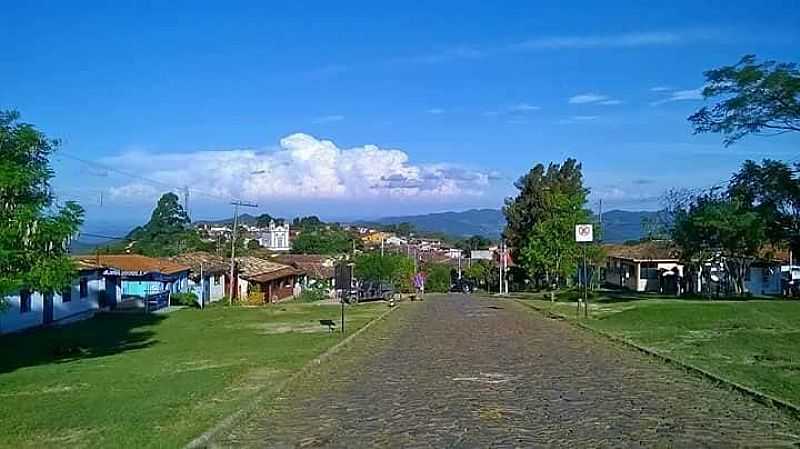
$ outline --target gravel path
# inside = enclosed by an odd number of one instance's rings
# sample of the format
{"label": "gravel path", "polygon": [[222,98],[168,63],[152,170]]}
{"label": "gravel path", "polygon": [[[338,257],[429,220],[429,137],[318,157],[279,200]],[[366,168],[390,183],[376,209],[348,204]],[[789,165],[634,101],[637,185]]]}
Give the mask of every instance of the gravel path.
{"label": "gravel path", "polygon": [[669,448],[800,447],[800,423],[778,411],[759,404],[743,396],[592,335],[563,322],[548,319],[512,301],[475,299],[465,295],[428,298],[424,303],[405,305],[377,330],[364,333],[349,350],[316,371],[214,442],[215,447],[311,448]]}

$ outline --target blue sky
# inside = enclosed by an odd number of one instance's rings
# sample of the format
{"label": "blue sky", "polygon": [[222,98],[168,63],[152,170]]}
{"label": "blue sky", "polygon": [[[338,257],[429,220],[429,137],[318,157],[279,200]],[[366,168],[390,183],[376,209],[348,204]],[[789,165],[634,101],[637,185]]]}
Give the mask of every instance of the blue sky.
{"label": "blue sky", "polygon": [[[693,136],[685,118],[703,103],[697,97],[705,69],[733,63],[749,52],[768,59],[797,61],[800,15],[794,2],[691,2],[573,2],[568,6],[535,2],[438,2],[434,5],[370,2],[226,2],[222,3],[20,2],[4,6],[0,21],[0,37],[6,44],[0,58],[0,108],[19,110],[25,119],[63,142],[55,183],[60,199],[77,199],[86,206],[90,222],[143,220],[159,193],[173,186],[189,186],[192,213],[197,219],[229,215],[226,199],[233,197],[259,202],[260,210],[284,216],[313,213],[330,218],[368,217],[479,207],[498,207],[513,190],[512,182],[536,163],[575,157],[582,161],[593,204],[602,197],[606,208],[654,209],[666,188],[704,186],[727,178],[745,158],[797,158],[799,137],[748,138],[725,150],[718,136]],[[77,157],[113,168],[78,162]]]}

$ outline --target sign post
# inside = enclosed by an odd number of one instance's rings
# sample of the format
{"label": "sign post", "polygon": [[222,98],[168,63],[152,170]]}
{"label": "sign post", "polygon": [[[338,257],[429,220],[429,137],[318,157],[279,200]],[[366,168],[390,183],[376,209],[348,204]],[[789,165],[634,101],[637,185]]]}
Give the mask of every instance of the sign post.
{"label": "sign post", "polygon": [[[586,250],[586,246],[593,241],[593,224],[579,224],[575,226],[575,239],[577,243],[581,245],[583,261],[583,274],[582,279],[584,311],[584,316],[588,318],[588,276]],[[580,315],[580,300],[578,306],[578,315]]]}

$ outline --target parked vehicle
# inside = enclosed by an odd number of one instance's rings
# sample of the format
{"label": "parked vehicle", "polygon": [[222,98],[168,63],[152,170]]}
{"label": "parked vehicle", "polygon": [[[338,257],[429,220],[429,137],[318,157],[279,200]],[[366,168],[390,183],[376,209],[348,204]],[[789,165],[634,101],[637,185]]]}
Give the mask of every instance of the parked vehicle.
{"label": "parked vehicle", "polygon": [[359,286],[354,297],[352,297],[351,302],[360,302],[376,300],[389,300],[394,297],[395,291],[393,286],[389,282],[371,281],[364,281]]}
{"label": "parked vehicle", "polygon": [[461,278],[463,279],[456,279],[454,283],[451,286],[450,291],[455,292],[467,294],[473,293],[475,289],[474,283],[467,279]]}

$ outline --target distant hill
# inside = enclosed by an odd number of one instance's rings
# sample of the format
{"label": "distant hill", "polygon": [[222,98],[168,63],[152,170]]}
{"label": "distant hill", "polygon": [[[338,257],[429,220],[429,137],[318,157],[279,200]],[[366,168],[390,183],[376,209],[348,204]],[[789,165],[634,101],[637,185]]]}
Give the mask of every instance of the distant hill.
{"label": "distant hill", "polygon": [[643,220],[648,219],[655,219],[659,213],[650,211],[634,211],[613,210],[603,213],[603,241],[610,243],[622,243],[629,240],[638,240],[645,236],[645,231],[642,225]]}
{"label": "distant hill", "polygon": [[[473,209],[460,212],[448,212],[419,215],[387,217],[369,221],[367,222],[386,225],[409,222],[417,229],[424,232],[435,232],[442,233],[456,237],[465,237],[475,235],[480,235],[494,239],[499,238],[505,225],[505,219],[501,210],[495,209]],[[604,242],[620,243],[630,240],[637,240],[644,236],[644,231],[642,227],[642,220],[646,218],[651,219],[657,216],[658,212],[613,210],[603,213]]]}
{"label": "distant hill", "polygon": [[[216,220],[199,220],[192,223],[195,225],[226,225],[233,224],[233,217],[224,219]],[[256,223],[257,217],[254,216],[247,213],[239,214],[238,223],[243,224],[249,225],[253,225]]]}
{"label": "distant hill", "polygon": [[474,235],[480,235],[494,239],[498,239],[505,225],[505,219],[501,211],[496,209],[472,209],[460,212],[451,212],[435,213],[420,215],[387,217],[369,221],[373,223],[387,225],[407,222],[411,224],[418,230],[424,232],[441,233],[457,237],[466,237]]}

